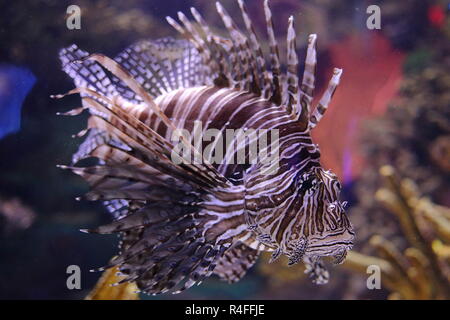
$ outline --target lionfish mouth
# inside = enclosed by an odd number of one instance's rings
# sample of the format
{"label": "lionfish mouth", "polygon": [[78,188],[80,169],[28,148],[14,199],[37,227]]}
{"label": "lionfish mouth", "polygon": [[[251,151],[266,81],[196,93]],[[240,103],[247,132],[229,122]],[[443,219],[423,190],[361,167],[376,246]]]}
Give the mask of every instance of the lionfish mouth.
{"label": "lionfish mouth", "polygon": [[288,257],[288,266],[294,265],[300,261],[308,258],[309,257],[313,259],[319,259],[323,257],[334,257],[334,264],[339,264],[343,263],[347,255],[347,251],[352,250],[354,239],[354,233],[349,229],[338,235],[335,234],[326,236],[319,239],[318,238],[308,239],[305,237],[292,241],[288,245],[289,250],[283,250],[279,247],[273,251],[271,262],[277,259],[282,253]]}

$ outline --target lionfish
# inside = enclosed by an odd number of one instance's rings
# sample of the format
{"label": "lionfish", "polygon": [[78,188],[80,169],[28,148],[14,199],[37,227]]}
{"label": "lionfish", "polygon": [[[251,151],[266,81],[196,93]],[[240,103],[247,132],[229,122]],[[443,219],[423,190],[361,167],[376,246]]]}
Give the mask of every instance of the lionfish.
{"label": "lionfish", "polygon": [[[221,4],[217,2],[217,10],[229,34],[228,38],[215,35],[195,8],[190,9],[195,23],[179,11],[179,22],[167,16],[167,20],[185,39],[164,38],[153,41],[141,41],[129,47],[113,59],[100,54],[89,54],[73,45],[60,51],[63,69],[74,81],[76,88],[55,98],[79,92],[83,106],[63,114],[76,115],[88,108],[90,114],[87,128],[77,135],[88,135],[72,158],[72,166],[61,166],[83,177],[92,189],[83,197],[88,200],[102,200],[115,219],[111,223],[85,232],[105,234],[116,233],[120,236],[119,252],[104,268],[116,266],[125,277],[121,282],[134,281],[142,293],[153,294],[168,292],[178,293],[214,274],[231,283],[240,280],[256,261],[261,251],[272,251],[271,262],[286,254],[289,266],[302,260],[312,281],[317,284],[326,283],[329,275],[320,258],[333,255],[336,263],[342,263],[353,243],[354,233],[345,212],[346,203],[339,200],[341,186],[336,175],[321,168],[319,147],[312,142],[310,134],[325,113],[343,71],[336,68],[322,97],[316,107],[312,108],[316,61],[316,34],[309,35],[303,78],[300,85],[297,73],[296,35],[292,15],[288,21],[286,74],[282,74],[279,51],[268,1],[263,1],[270,51],[270,63],[266,62],[263,51],[243,1],[238,1],[246,31],[240,30]],[[231,162],[213,163],[193,145],[193,137],[183,135],[175,146],[172,136],[179,129],[194,131],[194,123],[200,121],[203,126],[201,134],[212,128],[222,133],[229,129],[245,128],[250,129],[278,130],[276,148],[271,140],[266,149],[278,149],[278,169],[268,174],[264,170],[267,165],[264,161],[236,164]],[[174,161],[173,151],[180,143],[200,157],[201,161]],[[239,142],[235,139],[226,145],[224,158],[229,159],[244,148],[247,160],[249,139]],[[75,166],[81,159],[97,158],[95,166]]]}

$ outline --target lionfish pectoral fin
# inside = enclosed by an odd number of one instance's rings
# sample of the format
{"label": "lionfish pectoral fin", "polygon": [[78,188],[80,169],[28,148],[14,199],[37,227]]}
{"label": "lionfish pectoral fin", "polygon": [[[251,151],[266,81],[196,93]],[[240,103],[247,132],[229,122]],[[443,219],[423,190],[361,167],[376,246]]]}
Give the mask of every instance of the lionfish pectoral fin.
{"label": "lionfish pectoral fin", "polygon": [[[184,136],[178,137],[183,144],[202,160],[200,164],[183,163],[174,164],[173,157],[184,160],[179,154],[172,152],[174,148],[173,144],[162,137],[144,123],[118,105],[115,97],[122,95],[131,101],[145,102],[170,130],[178,130],[175,126],[160,109],[153,99],[156,95],[185,86],[201,85],[205,82],[206,73],[199,74],[201,67],[199,56],[193,45],[184,40],[176,40],[166,38],[153,41],[142,41],[128,48],[113,60],[101,54],[89,54],[73,46],[61,50],[60,57],[64,69],[74,80],[77,88],[67,94],[80,93],[83,99],[83,108],[89,108],[91,115],[88,124],[90,135],[74,157],[73,163],[88,156],[96,157],[107,163],[114,162],[136,165],[150,172],[153,168],[179,180],[209,189],[218,186],[230,186],[229,181],[207,162]],[[113,75],[107,75],[101,66],[110,71]],[[147,63],[144,68],[139,61]],[[102,194],[92,196],[101,198]],[[65,95],[57,95],[58,99]],[[187,71],[186,66],[192,67]]]}
{"label": "lionfish pectoral fin", "polygon": [[[93,109],[96,113],[101,115],[93,115],[90,119],[89,124],[92,128],[96,128],[100,131],[107,132],[114,136],[126,146],[130,150],[122,150],[131,155],[139,154],[139,160],[163,172],[182,180],[204,187],[227,186],[232,184],[213,167],[206,160],[200,164],[195,164],[184,161],[181,155],[173,151],[174,147],[171,143],[165,139],[132,115],[127,114],[112,101],[87,88],[76,88],[67,94],[80,93],[85,93],[96,98],[97,100],[87,97],[83,98],[83,102],[89,109]],[[181,139],[195,154],[195,149],[189,142]],[[119,149],[115,146],[111,146],[112,148]],[[58,99],[65,95],[59,95]],[[170,122],[166,116],[166,120]]]}
{"label": "lionfish pectoral fin", "polygon": [[[130,73],[114,60],[100,54],[93,54],[85,58],[87,59],[97,61],[125,83],[132,90],[141,97],[146,104],[153,110],[168,128],[177,133],[177,128],[173,123],[162,111],[145,89],[134,79]],[[213,167],[193,145],[184,136],[180,134],[180,141],[196,156],[202,160],[200,165],[196,165],[184,162],[182,163],[194,171],[199,175],[209,180],[212,178],[223,185],[231,185],[231,183]],[[155,136],[158,136],[161,143],[164,143],[165,156],[169,159],[174,156],[172,144],[160,136],[150,128],[131,115],[128,115],[119,108],[115,107],[111,112],[116,113],[119,118],[123,122],[133,126],[127,126],[132,130],[140,130],[143,134],[150,133]],[[113,104],[109,100],[109,104]],[[182,158],[180,154],[178,158]],[[128,132],[121,132],[125,134]],[[105,110],[102,111],[109,113]]]}
{"label": "lionfish pectoral fin", "polygon": [[[154,98],[177,89],[212,84],[212,76],[205,68],[201,62],[201,56],[190,41],[184,40],[178,40],[168,37],[155,40],[145,40],[139,41],[129,46],[115,57],[114,61],[118,63],[150,96]],[[73,45],[61,50],[59,54],[64,71],[73,78],[76,86],[89,88],[109,98],[120,96],[134,104],[139,104],[143,102],[143,98],[129,87],[123,80],[113,74],[106,74],[101,65],[89,57],[89,53],[83,51]]]}

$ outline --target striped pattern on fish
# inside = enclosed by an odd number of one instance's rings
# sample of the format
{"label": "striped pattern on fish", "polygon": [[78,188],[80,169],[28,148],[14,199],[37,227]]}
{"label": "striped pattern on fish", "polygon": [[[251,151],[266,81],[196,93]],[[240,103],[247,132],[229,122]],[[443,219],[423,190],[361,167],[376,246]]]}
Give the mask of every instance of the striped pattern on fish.
{"label": "striped pattern on fish", "polygon": [[[341,263],[353,243],[354,233],[345,212],[345,202],[339,201],[340,185],[336,175],[321,168],[319,147],[311,140],[311,131],[320,121],[339,82],[342,70],[335,69],[328,87],[316,107],[312,106],[316,60],[316,35],[309,35],[304,75],[301,82],[297,75],[298,65],[294,20],[291,16],[288,21],[286,63],[287,75],[282,75],[280,54],[273,29],[272,14],[267,0],[262,3],[267,24],[270,63],[266,63],[263,51],[243,1],[238,0],[246,32],[241,31],[223,7],[217,2],[217,10],[229,34],[229,39],[213,34],[199,12],[192,8],[193,23],[181,12],[177,15],[180,23],[168,16],[168,21],[186,40],[167,38],[151,41],[141,41],[127,48],[114,59],[98,54],[90,55],[73,45],[60,51],[63,70],[73,78],[76,87],[67,94],[80,93],[83,107],[64,113],[72,116],[89,109],[88,127],[76,136],[88,135],[73,158],[71,166],[61,166],[83,177],[92,189],[83,197],[88,200],[102,200],[115,219],[110,224],[86,231],[97,233],[117,233],[121,235],[120,252],[106,267],[117,266],[126,277],[123,281],[135,281],[141,291],[150,294],[183,291],[214,273],[227,282],[237,282],[256,261],[260,251],[272,251],[272,261],[285,254],[292,265],[302,260],[307,266],[307,272],[315,283],[325,283],[329,277],[320,257],[334,255],[336,263]],[[258,147],[267,158],[277,152],[275,169],[270,161],[252,161],[251,144],[259,141],[259,135],[240,136],[235,134],[228,141],[224,138],[231,129],[269,133],[266,143]],[[98,165],[87,167],[77,166],[78,161],[91,157],[98,158]],[[185,161],[180,149],[189,151],[194,161]],[[223,150],[223,161],[214,161],[218,149]],[[244,155],[244,163],[235,161],[239,154]],[[211,136],[211,128],[222,137]],[[176,134],[183,129],[188,135]]]}

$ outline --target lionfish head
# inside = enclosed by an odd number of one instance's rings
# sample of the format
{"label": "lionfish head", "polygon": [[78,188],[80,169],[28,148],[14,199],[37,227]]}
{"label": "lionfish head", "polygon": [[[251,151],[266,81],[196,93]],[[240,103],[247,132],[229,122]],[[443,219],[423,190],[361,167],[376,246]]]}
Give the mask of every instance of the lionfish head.
{"label": "lionfish head", "polygon": [[301,206],[299,216],[303,221],[301,230],[293,230],[290,238],[284,246],[291,264],[295,263],[303,257],[314,257],[333,256],[337,264],[342,263],[346,257],[347,251],[352,248],[354,238],[354,234],[352,226],[345,212],[347,201],[341,202],[339,199],[341,189],[341,185],[336,175],[329,171],[317,167],[296,177],[294,183],[296,184],[297,196],[302,197]]}

